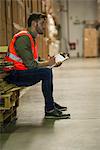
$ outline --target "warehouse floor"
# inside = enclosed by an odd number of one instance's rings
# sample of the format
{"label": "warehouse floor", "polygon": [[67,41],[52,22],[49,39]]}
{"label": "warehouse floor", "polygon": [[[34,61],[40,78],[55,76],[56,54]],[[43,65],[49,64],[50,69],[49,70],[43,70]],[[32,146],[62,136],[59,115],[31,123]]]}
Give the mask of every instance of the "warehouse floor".
{"label": "warehouse floor", "polygon": [[68,106],[68,110],[67,112],[71,114],[71,119],[59,120],[47,120],[43,119],[44,117],[44,102],[43,97],[41,92],[40,83],[28,88],[21,92],[20,103],[18,110],[18,118],[15,126],[10,129],[7,133],[2,133],[0,137],[0,142],[1,142],[0,146],[1,150],[100,150],[100,58],[90,58],[88,59],[72,59],[68,60],[59,68],[54,68],[54,94],[56,101],[63,105]]}

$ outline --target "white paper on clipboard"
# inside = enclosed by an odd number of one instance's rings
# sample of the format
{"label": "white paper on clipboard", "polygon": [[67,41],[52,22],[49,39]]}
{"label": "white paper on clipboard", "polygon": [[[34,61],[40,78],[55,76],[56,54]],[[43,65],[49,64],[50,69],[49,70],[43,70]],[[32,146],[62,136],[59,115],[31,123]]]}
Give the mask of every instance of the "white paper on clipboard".
{"label": "white paper on clipboard", "polygon": [[66,55],[65,57],[60,54],[56,54],[58,55],[55,55],[55,61],[56,63],[52,65],[52,66],[49,67],[52,68],[56,66],[57,65],[55,64],[59,62],[63,62],[62,63],[66,60],[70,58]]}

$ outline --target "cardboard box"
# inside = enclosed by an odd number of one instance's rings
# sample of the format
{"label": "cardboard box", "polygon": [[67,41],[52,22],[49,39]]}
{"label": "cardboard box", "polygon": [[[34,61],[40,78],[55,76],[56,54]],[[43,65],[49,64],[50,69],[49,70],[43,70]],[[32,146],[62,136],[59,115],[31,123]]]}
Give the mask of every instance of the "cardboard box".
{"label": "cardboard box", "polygon": [[2,21],[1,27],[0,30],[0,46],[6,46],[7,44],[7,40],[6,29],[6,25],[5,21]]}
{"label": "cardboard box", "polygon": [[24,27],[25,29],[25,0],[16,0],[12,1],[12,18],[13,30],[13,34],[14,34],[23,29]]}
{"label": "cardboard box", "polygon": [[47,59],[48,55],[48,45],[46,39],[46,37],[45,39],[43,35],[42,35],[40,36],[39,36],[37,41],[38,45],[38,53],[40,58],[43,59]]}
{"label": "cardboard box", "polygon": [[98,51],[100,57],[100,28],[98,31]]}
{"label": "cardboard box", "polygon": [[42,12],[42,4],[41,0],[36,1],[38,2],[38,11],[41,12]]}
{"label": "cardboard box", "polygon": [[11,12],[12,9],[11,0],[7,0],[6,3],[6,20],[7,32],[6,30],[7,34],[6,32],[7,36],[7,46],[9,44],[11,40],[13,35],[13,31],[12,20],[12,10]]}
{"label": "cardboard box", "polygon": [[18,24],[18,4],[17,0],[13,0],[12,3],[12,21],[13,29],[13,33],[14,35],[17,31],[18,33],[18,31],[14,25],[14,24]]}
{"label": "cardboard box", "polygon": [[85,29],[84,30],[84,57],[94,57],[98,56],[98,37],[97,34],[98,36],[97,31],[95,28],[87,28]]}
{"label": "cardboard box", "polygon": [[27,23],[27,21],[28,17],[32,11],[32,0],[25,0],[25,16],[26,14],[25,19]]}
{"label": "cardboard box", "polygon": [[38,4],[37,0],[32,0],[32,12],[36,11],[35,12],[38,10]]}
{"label": "cardboard box", "polygon": [[0,3],[0,46],[6,45],[7,44],[6,35],[6,19],[5,6],[5,1],[3,1],[1,0]]}
{"label": "cardboard box", "polygon": [[18,24],[23,28],[25,28],[25,3],[22,1],[18,1]]}

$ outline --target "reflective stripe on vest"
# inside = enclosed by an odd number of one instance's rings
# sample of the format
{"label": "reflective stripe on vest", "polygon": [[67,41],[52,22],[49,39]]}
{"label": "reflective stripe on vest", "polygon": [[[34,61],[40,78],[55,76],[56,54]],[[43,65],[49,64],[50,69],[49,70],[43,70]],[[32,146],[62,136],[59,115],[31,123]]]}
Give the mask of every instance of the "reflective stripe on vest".
{"label": "reflective stripe on vest", "polygon": [[15,55],[11,53],[7,52],[7,56],[13,60],[20,62],[23,62],[22,59]]}

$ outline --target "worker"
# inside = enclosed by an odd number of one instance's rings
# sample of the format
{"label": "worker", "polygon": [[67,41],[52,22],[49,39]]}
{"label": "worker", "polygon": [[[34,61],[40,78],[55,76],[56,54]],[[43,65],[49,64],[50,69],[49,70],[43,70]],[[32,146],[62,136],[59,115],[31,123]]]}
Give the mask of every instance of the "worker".
{"label": "worker", "polygon": [[[42,81],[42,90],[45,102],[45,118],[55,118],[59,119],[68,118],[70,114],[66,114],[61,111],[63,111],[67,110],[67,107],[60,106],[58,103],[54,102],[53,93],[53,76],[52,69],[51,69],[47,66],[52,66],[55,62],[55,58],[53,57],[48,60],[43,62],[39,62],[38,60],[37,39],[38,35],[40,34],[40,35],[44,33],[45,25],[46,15],[38,12],[35,12],[29,15],[28,22],[27,23],[28,25],[27,29],[21,31],[14,35],[14,36],[9,45],[7,54],[5,58],[5,60],[9,62],[13,62],[14,68],[13,66],[13,70],[10,71],[8,76],[4,79],[9,83],[15,84],[18,86],[30,86]],[[56,63],[56,67],[57,67],[61,65],[61,62],[57,62],[59,63]]]}

